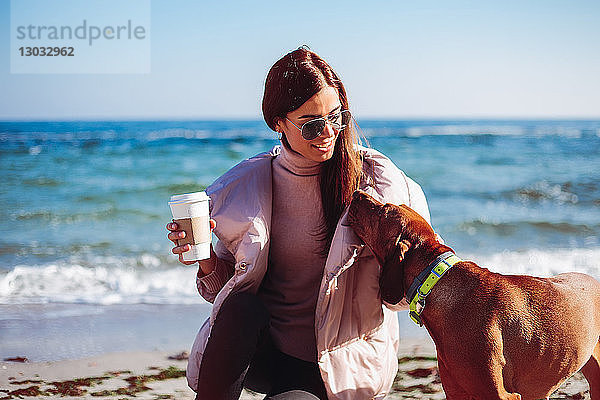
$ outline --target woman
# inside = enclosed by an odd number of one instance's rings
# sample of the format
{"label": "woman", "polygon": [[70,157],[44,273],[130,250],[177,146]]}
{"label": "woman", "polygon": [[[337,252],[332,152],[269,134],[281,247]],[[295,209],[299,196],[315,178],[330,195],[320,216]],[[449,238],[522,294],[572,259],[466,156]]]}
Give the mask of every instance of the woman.
{"label": "woman", "polygon": [[[193,346],[187,370],[188,383],[198,394],[197,399],[238,399],[244,386],[280,398],[361,399],[383,398],[391,386],[397,370],[398,320],[390,305],[383,305],[379,293],[380,266],[374,256],[345,222],[347,207],[355,190],[361,188],[382,201],[409,205],[429,221],[428,207],[421,188],[378,151],[359,146],[350,115],[345,88],[333,69],[314,52],[302,47],[279,59],[268,72],[262,106],[264,118],[268,126],[279,134],[282,145],[239,163],[205,190],[211,198],[211,225],[219,240],[210,259],[199,262],[197,283],[200,294],[214,304],[211,316],[202,327]],[[185,234],[170,222],[168,238],[175,242]],[[173,253],[180,254],[188,249],[187,245],[174,247]]]}

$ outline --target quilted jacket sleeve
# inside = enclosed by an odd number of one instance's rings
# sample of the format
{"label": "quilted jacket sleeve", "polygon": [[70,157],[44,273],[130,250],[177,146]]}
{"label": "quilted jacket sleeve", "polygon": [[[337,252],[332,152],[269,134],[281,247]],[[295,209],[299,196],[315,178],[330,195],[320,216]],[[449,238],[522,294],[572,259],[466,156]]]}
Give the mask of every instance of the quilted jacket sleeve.
{"label": "quilted jacket sleeve", "polygon": [[233,256],[219,240],[215,246],[215,252],[217,256],[217,262],[214,270],[209,274],[202,276],[197,276],[196,282],[199,293],[203,298],[212,303],[217,294],[229,279],[233,276],[235,260]]}

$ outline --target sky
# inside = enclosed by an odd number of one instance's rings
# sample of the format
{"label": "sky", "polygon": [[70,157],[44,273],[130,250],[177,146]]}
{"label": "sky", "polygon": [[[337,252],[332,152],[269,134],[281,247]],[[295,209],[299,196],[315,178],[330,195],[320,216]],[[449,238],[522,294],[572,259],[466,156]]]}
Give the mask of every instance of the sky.
{"label": "sky", "polygon": [[[509,0],[500,2],[483,0],[357,1],[294,1],[123,0],[120,14],[136,18],[146,10],[150,20],[148,35],[149,51],[141,73],[11,73],[11,57],[19,57],[10,46],[16,31],[11,25],[11,0],[0,1],[0,120],[139,119],[260,119],[262,93],[267,72],[273,62],[304,43],[328,61],[340,76],[349,94],[350,108],[357,118],[600,118],[600,2],[596,0]],[[30,18],[56,18],[52,0],[34,0],[41,4]],[[89,20],[102,13],[93,1],[89,0]],[[74,23],[81,21],[81,14],[72,13]],[[112,60],[105,60],[106,69]]]}

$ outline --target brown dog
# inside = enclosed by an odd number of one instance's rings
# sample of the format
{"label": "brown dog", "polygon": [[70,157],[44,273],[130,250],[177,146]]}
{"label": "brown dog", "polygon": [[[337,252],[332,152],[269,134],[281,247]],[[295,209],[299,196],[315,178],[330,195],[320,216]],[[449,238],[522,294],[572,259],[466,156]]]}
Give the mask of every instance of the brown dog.
{"label": "brown dog", "polygon": [[[580,368],[588,381],[592,399],[600,399],[600,285],[592,276],[576,273],[567,273],[546,279],[520,275],[501,275],[480,267],[472,262],[460,261],[446,272],[428,294],[421,318],[436,345],[440,377],[447,399],[545,399]],[[381,295],[383,300],[392,304],[398,303],[418,275],[440,255],[453,249],[439,243],[430,225],[410,207],[379,203],[364,192],[356,192],[349,210],[349,222],[356,233],[374,253],[382,266]]]}

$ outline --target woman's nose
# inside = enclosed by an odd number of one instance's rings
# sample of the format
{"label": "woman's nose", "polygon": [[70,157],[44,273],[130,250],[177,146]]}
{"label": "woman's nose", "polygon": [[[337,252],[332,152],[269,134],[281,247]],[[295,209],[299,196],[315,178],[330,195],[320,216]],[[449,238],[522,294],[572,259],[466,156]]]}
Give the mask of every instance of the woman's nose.
{"label": "woman's nose", "polygon": [[330,122],[325,123],[325,127],[321,136],[326,137],[332,137],[336,135],[336,133],[332,126]]}

